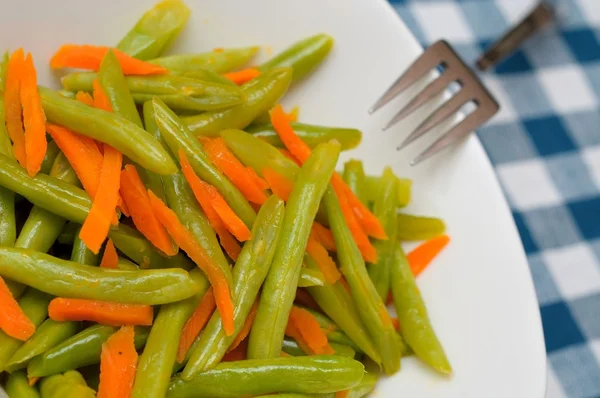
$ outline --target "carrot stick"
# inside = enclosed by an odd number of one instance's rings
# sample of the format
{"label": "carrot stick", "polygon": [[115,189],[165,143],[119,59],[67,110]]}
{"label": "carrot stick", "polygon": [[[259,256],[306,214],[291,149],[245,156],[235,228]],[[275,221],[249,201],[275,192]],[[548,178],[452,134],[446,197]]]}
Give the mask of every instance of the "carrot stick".
{"label": "carrot stick", "polygon": [[106,238],[110,227],[111,221],[115,216],[115,210],[119,197],[120,175],[120,171],[122,163],[122,154],[110,146],[104,143],[104,155],[97,194],[93,200],[92,206],[88,215],[80,231],[80,237],[85,243],[90,250],[97,254],[103,242]]}
{"label": "carrot stick", "polygon": [[392,323],[396,331],[399,331],[400,329],[400,327],[399,323],[398,318],[394,317],[390,317]]}
{"label": "carrot stick", "polygon": [[88,93],[83,91],[77,91],[75,99],[89,106],[94,107],[94,100],[92,96]]}
{"label": "carrot stick", "polygon": [[50,65],[52,69],[63,68],[72,68],[93,70],[98,71],[102,60],[108,51],[112,50],[117,58],[125,75],[142,75],[165,74],[168,72],[165,68],[142,61],[132,57],[114,48],[103,46],[81,45],[67,44],[60,47],[50,60]]}
{"label": "carrot stick", "polygon": [[334,398],[348,398],[350,395],[350,390],[343,390],[341,391],[337,391]]}
{"label": "carrot stick", "polygon": [[377,239],[387,240],[388,238],[382,225],[377,217],[355,196],[353,192],[338,174],[334,173],[332,177],[332,184],[339,184],[344,190],[349,203],[352,208],[356,218],[361,227],[368,235]]}
{"label": "carrot stick", "polygon": [[23,68],[20,75],[21,79],[20,97],[23,109],[23,122],[25,130],[25,138],[26,168],[29,175],[33,177],[39,172],[46,153],[47,146],[45,124],[46,118],[37,88],[37,76],[31,53],[28,53],[23,64]]}
{"label": "carrot stick", "polygon": [[179,154],[180,162],[184,176],[188,182],[196,199],[207,217],[211,226],[215,231],[219,237],[220,242],[230,258],[236,261],[242,248],[227,229],[223,221],[213,207],[210,195],[204,184],[199,183],[199,179],[194,172],[183,150],[179,150]]}
{"label": "carrot stick", "polygon": [[288,323],[287,323],[285,331],[285,335],[294,339],[300,348],[305,354],[310,355],[314,355],[314,351],[310,347],[296,326],[292,321],[288,319]]}
{"label": "carrot stick", "polygon": [[224,77],[239,85],[243,84],[251,80],[260,75],[260,71],[257,68],[253,67],[237,71],[231,72],[223,74],[223,78]]}
{"label": "carrot stick", "polygon": [[256,186],[261,190],[263,191],[269,189],[269,187],[266,181],[257,174],[253,168],[247,166],[246,169],[251,178]]}
{"label": "carrot stick", "polygon": [[197,199],[201,204],[206,202],[206,198],[208,195],[212,207],[229,231],[240,241],[245,241],[251,238],[251,232],[241,220],[233,211],[217,190],[211,185],[201,180],[194,172],[183,150],[179,150],[179,158],[183,173]]}
{"label": "carrot stick", "polygon": [[286,113],[286,115],[288,119],[291,123],[296,122],[298,119],[299,112],[299,108],[300,107],[296,106],[288,113]]}
{"label": "carrot stick", "polygon": [[293,306],[290,312],[288,323],[291,323],[297,330],[302,338],[301,340],[307,344],[311,351],[310,353],[318,355],[328,354],[332,354],[335,352],[328,343],[327,336],[322,330],[317,320],[311,313],[304,309],[294,306]]}
{"label": "carrot stick", "polygon": [[0,276],[0,308],[3,308],[0,312],[0,329],[9,336],[22,341],[28,340],[35,332],[36,327],[27,317],[20,307],[10,291],[4,280]]}
{"label": "carrot stick", "polygon": [[215,297],[211,286],[203,296],[199,304],[185,324],[180,337],[176,359],[178,363],[182,363],[184,360],[191,346],[212,315],[216,307]]}
{"label": "carrot stick", "polygon": [[264,191],[257,187],[247,169],[231,152],[221,137],[204,141],[204,147],[208,154],[210,159],[218,169],[222,171],[249,201],[254,203],[261,204],[268,198]]}
{"label": "carrot stick", "polygon": [[129,209],[134,224],[138,230],[143,235],[156,247],[168,256],[172,256],[176,254],[178,250],[173,244],[165,228],[159,221],[153,211],[147,191],[134,165],[129,164],[121,171],[120,182],[120,192],[124,202]]}
{"label": "carrot stick", "polygon": [[230,352],[237,348],[243,340],[247,337],[251,330],[253,322],[255,318],[258,305],[258,301],[255,301],[247,317],[241,330],[232,343],[227,352]]}
{"label": "carrot stick", "polygon": [[4,96],[5,100],[6,125],[9,136],[13,144],[13,151],[16,159],[22,167],[26,167],[26,149],[24,132],[24,128],[22,122],[21,86],[22,72],[24,65],[24,53],[22,47],[11,54],[7,67],[5,90]]}
{"label": "carrot stick", "polygon": [[201,245],[196,241],[192,235],[181,223],[174,212],[170,209],[152,192],[148,191],[151,204],[155,213],[159,220],[166,228],[173,239],[204,272],[207,276],[212,287],[213,287],[216,300],[216,304],[222,319],[225,332],[229,336],[234,333],[233,313],[234,309],[227,280],[221,271],[208,255]]}
{"label": "carrot stick", "polygon": [[418,276],[431,262],[442,250],[445,246],[449,243],[450,239],[448,235],[442,235],[431,239],[423,243],[409,253],[407,255],[407,259],[410,265],[412,271],[415,276]]}
{"label": "carrot stick", "polygon": [[240,361],[247,359],[248,340],[245,340],[241,342],[241,343],[237,348],[225,354],[225,355],[222,360],[222,362]]}
{"label": "carrot stick", "polygon": [[310,147],[303,142],[295,133],[291,125],[287,115],[280,104],[277,104],[270,112],[271,123],[285,146],[296,159],[303,163],[307,160],[311,153]]}
{"label": "carrot stick", "polygon": [[94,79],[92,83],[93,91],[94,107],[100,109],[104,110],[108,112],[112,112],[112,106],[109,99],[101,85],[98,79]]}
{"label": "carrot stick", "polygon": [[111,239],[108,239],[102,259],[99,267],[105,268],[109,268],[116,269],[118,268],[118,255],[115,247]]}
{"label": "carrot stick", "polygon": [[264,168],[262,171],[264,177],[271,190],[274,194],[278,196],[286,202],[293,189],[294,183],[286,177],[269,168]]}
{"label": "carrot stick", "polygon": [[318,241],[329,251],[336,251],[335,242],[332,232],[327,228],[321,224],[315,221],[313,222],[312,231],[315,235]]}
{"label": "carrot stick", "polygon": [[309,254],[315,262],[324,276],[327,283],[332,285],[340,279],[341,275],[335,263],[329,255],[327,251],[317,240],[313,232],[309,237],[306,249]]}
{"label": "carrot stick", "polygon": [[153,312],[152,307],[148,305],[132,304],[126,304],[94,300],[66,298],[54,298],[50,303],[48,307],[49,317],[56,321],[91,321],[110,326],[133,325],[143,325],[147,326],[152,325],[153,319]]}
{"label": "carrot stick", "polygon": [[137,369],[138,357],[134,342],[134,328],[131,326],[123,326],[121,329],[109,337],[107,341],[102,345],[100,364],[100,375],[97,398],[110,398],[117,397],[130,398],[133,387]]}

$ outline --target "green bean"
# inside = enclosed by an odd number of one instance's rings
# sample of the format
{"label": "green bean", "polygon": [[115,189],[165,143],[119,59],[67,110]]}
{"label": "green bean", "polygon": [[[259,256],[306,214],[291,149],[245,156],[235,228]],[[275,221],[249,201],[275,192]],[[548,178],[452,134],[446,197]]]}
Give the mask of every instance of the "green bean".
{"label": "green bean", "polygon": [[[342,151],[352,149],[358,146],[361,142],[362,134],[360,130],[349,128],[328,127],[294,122],[292,125],[294,131],[306,144],[312,148],[319,144],[335,139],[340,142]],[[278,147],[284,147],[283,143],[275,131],[271,124],[265,124],[263,125],[253,125],[247,129],[248,132],[258,137],[272,145]]]}
{"label": "green bean", "polygon": [[206,53],[192,54],[181,54],[152,59],[150,63],[162,66],[168,69],[180,72],[184,72],[200,70],[207,70],[220,73],[228,72],[242,67],[250,61],[258,51],[260,47],[247,47],[241,48],[224,49],[223,51],[214,51]]}
{"label": "green bean", "polygon": [[[84,367],[90,365],[98,364],[100,360],[102,345],[113,334],[119,329],[115,327],[95,324],[73,336],[41,355],[34,358],[29,364],[27,368],[28,377],[42,377]],[[143,327],[135,327],[134,341],[136,350],[140,350],[146,343],[149,333],[149,328]]]}
{"label": "green bean", "polygon": [[317,34],[295,43],[265,63],[259,66],[259,70],[263,72],[280,67],[292,67],[294,72],[292,81],[296,82],[309,74],[323,61],[330,51],[333,44],[333,38],[325,34]]}
{"label": "green bean", "polygon": [[180,75],[181,76],[203,81],[218,83],[226,85],[233,86],[237,87],[236,83],[220,74],[214,71],[207,69],[196,69],[198,70],[186,71],[175,71],[171,70],[170,74]]}
{"label": "green bean", "polygon": [[180,0],[163,0],[145,13],[137,22],[136,24],[117,45],[118,49],[136,58],[143,60],[147,60],[156,57],[162,53],[176,37],[185,25],[191,13],[190,9]]}
{"label": "green bean", "polygon": [[71,257],[71,261],[82,264],[85,264],[95,266],[99,264],[100,257],[98,254],[94,254],[91,250],[89,250],[83,241],[79,238],[79,234],[78,230],[73,243]]}
{"label": "green bean", "polygon": [[175,114],[159,99],[155,97],[153,100],[153,106],[155,113],[155,119],[163,137],[174,155],[178,154],[179,150],[183,150],[187,156],[192,167],[201,179],[214,186],[220,192],[236,214],[240,217],[249,228],[257,215],[248,202],[239,190],[212,164],[202,146],[196,138]]}
{"label": "green bean", "polygon": [[236,95],[232,95],[228,97],[194,97],[186,95],[176,94],[163,94],[159,95],[138,93],[133,93],[133,99],[136,104],[142,104],[156,96],[171,109],[181,111],[179,110],[194,111],[197,113],[201,111],[213,111],[226,109],[243,103],[243,97]]}
{"label": "green bean", "polygon": [[252,238],[244,244],[233,272],[234,321],[235,331],[231,336],[226,336],[219,313],[215,312],[204,329],[197,347],[191,352],[190,358],[181,376],[188,381],[200,372],[210,369],[217,365],[240,332],[270,268],[279,239],[284,215],[284,203],[278,196],[272,195],[262,206],[252,229]]}
{"label": "green bean", "polygon": [[[366,397],[374,388],[377,382],[378,378],[377,374],[375,373],[366,372],[363,377],[360,383],[351,389],[347,398],[359,398]],[[264,398],[295,398],[336,398],[336,393],[318,394],[306,394],[284,393],[280,394],[273,394],[262,396]]]}
{"label": "green bean", "polygon": [[40,398],[40,395],[36,388],[37,387],[30,386],[28,380],[24,371],[17,371],[10,374],[6,382],[5,389],[8,397],[17,398]]}
{"label": "green bean", "polygon": [[60,95],[63,97],[72,99],[76,99],[76,92],[63,89],[57,91],[59,95]]}
{"label": "green bean", "polygon": [[[139,168],[138,172],[147,189],[149,189],[159,198],[166,203],[166,197],[161,176],[155,173],[149,171],[143,168]],[[146,131],[151,134],[154,138],[158,140],[165,149],[170,152],[161,134],[157,124],[156,124],[153,106],[151,101],[148,101],[143,104],[143,118]]]}
{"label": "green bean", "polygon": [[131,398],[163,398],[168,390],[172,370],[176,357],[180,336],[184,326],[208,288],[208,281],[198,271],[200,290],[198,294],[180,302],[163,305],[160,310],[154,322],[143,352],[139,358],[134,386],[131,394]]}
{"label": "green bean", "polygon": [[150,268],[176,268],[191,269],[195,267],[194,263],[184,254],[181,251],[174,256],[170,257],[166,257],[157,249],[134,228],[122,223],[120,223],[117,229],[110,229],[109,236],[118,250],[123,253],[143,269]]}
{"label": "green bean", "polygon": [[444,221],[438,218],[430,217],[418,216],[401,213],[397,215],[397,224],[398,234],[397,238],[402,241],[412,241],[427,240],[443,234],[445,232],[446,228]]}
{"label": "green bean", "polygon": [[[29,320],[37,327],[46,319],[48,312],[47,307],[51,299],[49,295],[38,291],[34,289],[29,289],[18,301],[20,307]],[[2,331],[0,329],[0,371],[3,370],[7,362],[14,353],[23,345],[23,341],[18,340],[7,335]]]}
{"label": "green bean", "polygon": [[367,265],[368,274],[382,300],[386,301],[390,288],[390,281],[392,264],[394,261],[394,252],[397,245],[397,223],[395,218],[397,206],[397,179],[390,168],[386,167],[380,180],[380,185],[378,194],[374,202],[373,212],[383,227],[388,237],[388,240],[375,240],[374,245],[377,252],[377,263]]}
{"label": "green bean", "polygon": [[25,368],[31,359],[36,356],[42,354],[51,348],[62,342],[76,333],[79,326],[77,322],[60,322],[50,319],[46,319],[36,330],[35,334],[28,340],[14,353],[5,366],[4,370],[10,373],[16,370]]}
{"label": "green bean", "polygon": [[198,374],[191,381],[175,377],[169,387],[167,398],[200,398],[204,397],[217,398],[230,398],[244,396],[252,396],[282,391],[302,393],[328,393],[351,388],[360,383],[364,373],[364,366],[359,362],[352,359],[336,356],[309,356],[305,357],[288,357],[265,359],[246,360],[235,362],[221,363],[215,368]]}
{"label": "green bean", "polygon": [[362,162],[363,161],[351,159],[344,164],[343,178],[346,183],[352,191],[356,196],[363,204],[368,205],[365,179],[365,175]]}
{"label": "green bean", "polygon": [[96,397],[95,391],[88,387],[82,375],[73,369],[64,373],[45,378],[40,383],[41,398],[92,398]]}
{"label": "green bean", "polygon": [[124,303],[157,305],[181,300],[193,296],[199,289],[198,283],[192,279],[186,271],[179,269],[127,271],[101,268],[59,259],[39,252],[24,249],[0,248],[0,275],[56,296],[109,301],[115,301]]}
{"label": "green bean", "polygon": [[79,101],[65,98],[53,91],[43,87],[38,88],[42,100],[42,104],[48,121],[61,125],[94,139],[107,143],[132,160],[146,168],[159,174],[169,174],[175,172],[177,168],[163,147],[148,133],[133,123],[113,113],[91,107]]}
{"label": "green bean", "polygon": [[130,92],[128,90],[126,81],[119,62],[113,51],[109,49],[101,62],[100,67],[97,75],[100,83],[109,100],[113,112],[135,124],[139,127],[143,128],[142,122]]}
{"label": "green bean", "polygon": [[[45,174],[49,174],[56,159],[56,158],[61,151],[56,142],[50,141],[47,145],[47,150],[40,169],[40,173]],[[12,160],[15,157],[11,154],[6,156],[9,156]]]}
{"label": "green bean", "polygon": [[304,254],[311,227],[319,206],[320,201],[335,167],[341,146],[333,140],[331,143],[321,144],[314,149],[311,155],[300,170],[296,182],[287,202],[279,246],[276,250],[272,265],[264,284],[255,320],[250,335],[248,353],[248,358],[273,358],[279,356],[289,313],[293,303],[300,273]]}
{"label": "green bean", "polygon": [[321,271],[312,269],[304,268],[304,266],[301,270],[299,279],[298,283],[298,287],[303,287],[324,286],[326,283],[325,278]]}
{"label": "green bean", "polygon": [[222,130],[229,128],[243,129],[247,126],[259,115],[266,112],[275,105],[287,90],[290,84],[292,76],[292,70],[289,68],[278,68],[264,73],[241,86],[242,91],[247,95],[246,102],[226,110],[205,112],[199,115],[182,118],[183,123],[186,124],[190,131],[195,135],[217,137]]}
{"label": "green bean", "polygon": [[67,222],[57,239],[58,243],[65,245],[73,245],[75,238],[79,232],[81,225],[76,223],[71,222]]}
{"label": "green bean", "polygon": [[[14,203],[15,196],[13,192],[1,186],[0,191],[0,213],[3,217],[0,217],[0,246],[12,246],[16,238],[16,225]],[[8,62],[8,52],[5,52],[0,63],[0,152],[8,157],[14,159],[13,151],[10,139],[7,132],[6,125],[4,97],[6,70]]]}
{"label": "green bean", "polygon": [[410,347],[418,357],[437,371],[444,374],[452,374],[452,369],[443,348],[436,335],[430,322],[425,304],[422,298],[408,262],[400,245],[395,244],[395,260],[392,265],[392,293],[399,322],[402,326],[402,335]]}
{"label": "green bean", "polygon": [[326,330],[328,339],[330,342],[351,347],[354,351],[361,352],[363,351],[342,331],[338,330],[339,329],[338,325],[334,323],[331,319],[322,313],[309,308],[304,307],[300,307],[310,312],[317,321],[321,327],[321,328]]}
{"label": "green bean", "polygon": [[[282,351],[290,355],[295,356],[301,356],[312,355],[309,353],[305,353],[295,340],[286,337],[283,342]],[[348,346],[335,343],[329,343],[331,347],[335,353],[334,355],[350,358],[354,358],[356,352],[352,348]]]}
{"label": "green bean", "polygon": [[392,374],[399,370],[401,354],[404,345],[400,337],[396,332],[386,308],[385,304],[379,296],[375,287],[369,278],[364,261],[345,220],[336,195],[332,188],[329,188],[324,196],[324,200],[336,246],[338,259],[342,273],[347,281],[361,318],[370,334],[381,357],[384,370],[387,374]]}
{"label": "green bean", "polygon": [[136,271],[140,269],[138,265],[132,262],[131,261],[121,257],[118,257],[117,269],[124,270],[132,270]]}
{"label": "green bean", "polygon": [[232,129],[228,129],[221,132],[221,136],[235,155],[247,166],[253,168],[258,175],[262,176],[262,171],[267,167],[280,174],[294,181],[300,169],[297,164],[285,156],[278,150],[274,147],[266,142],[252,135],[240,130]]}
{"label": "green bean", "polygon": [[[412,180],[404,178],[398,178],[397,187],[398,185],[398,195],[397,193],[398,206],[403,207],[408,205],[411,199],[411,194]],[[380,183],[380,177],[366,176],[365,185],[365,190],[368,202],[374,201],[378,191]]]}

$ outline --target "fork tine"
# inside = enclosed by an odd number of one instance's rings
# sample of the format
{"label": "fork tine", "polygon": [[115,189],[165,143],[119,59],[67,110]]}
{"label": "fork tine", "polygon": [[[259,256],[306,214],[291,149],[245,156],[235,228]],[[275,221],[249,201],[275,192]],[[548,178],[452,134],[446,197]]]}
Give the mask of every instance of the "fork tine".
{"label": "fork tine", "polygon": [[471,99],[470,97],[471,93],[463,86],[460,91],[447,101],[440,106],[432,113],[418,126],[404,140],[396,149],[401,150],[421,136],[429,131],[447,119],[454,114],[465,104]]}
{"label": "fork tine", "polygon": [[445,90],[451,82],[448,80],[453,78],[448,75],[449,71],[445,71],[444,73],[431,82],[418,94],[395,115],[382,130],[385,131],[407,116],[427,101]]}

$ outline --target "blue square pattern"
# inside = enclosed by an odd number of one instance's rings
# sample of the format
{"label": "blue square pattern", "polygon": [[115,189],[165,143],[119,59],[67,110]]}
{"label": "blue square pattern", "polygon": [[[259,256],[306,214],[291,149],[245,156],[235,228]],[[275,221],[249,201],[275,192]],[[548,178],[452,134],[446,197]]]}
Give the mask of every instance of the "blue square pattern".
{"label": "blue square pattern", "polygon": [[489,1],[478,1],[476,2],[470,1],[462,3],[461,8],[465,17],[476,37],[480,39],[495,39],[501,36],[507,28],[507,22],[499,8],[497,6],[495,2]]}
{"label": "blue square pattern", "polygon": [[558,116],[554,116],[543,117],[528,119],[523,122],[526,129],[533,141],[538,152],[542,155],[550,155],[574,150],[575,146],[568,134],[564,125]]}
{"label": "blue square pattern", "polygon": [[561,385],[568,397],[577,398],[585,398],[598,397],[600,394],[600,368],[593,352],[587,344],[579,344],[579,345],[568,347],[560,351],[554,352],[549,354],[549,360],[559,380]]}
{"label": "blue square pattern", "polygon": [[555,114],[555,110],[548,100],[545,90],[543,89],[537,76],[533,73],[523,73],[519,74],[510,74],[498,75],[499,84],[505,91],[508,96],[512,106],[521,118],[546,116]]}
{"label": "blue square pattern", "polygon": [[518,121],[502,124],[485,125],[478,130],[478,135],[485,149],[493,164],[496,165],[521,160],[534,159],[538,154],[532,141],[520,122]]}
{"label": "blue square pattern", "polygon": [[584,297],[574,300],[569,303],[569,307],[574,318],[577,322],[580,329],[587,338],[588,339],[600,339],[600,318],[598,315],[598,308],[600,308],[600,293]]}
{"label": "blue square pattern", "polygon": [[474,64],[481,54],[481,50],[479,46],[471,42],[463,43],[453,43],[452,45],[454,49],[459,55],[465,63],[470,64]]}
{"label": "blue square pattern", "polygon": [[581,66],[587,78],[597,97],[600,97],[600,63],[591,63],[589,64],[585,64]]}
{"label": "blue square pattern", "polygon": [[[502,75],[503,74],[514,74],[528,72],[530,72],[534,69],[523,51],[517,49],[517,51],[499,63],[494,69],[495,73]],[[487,41],[485,40],[480,42],[480,46],[482,51],[486,51],[491,45],[492,41]]]}
{"label": "blue square pattern", "polygon": [[557,303],[541,306],[540,310],[543,326],[547,352],[550,353],[572,345],[583,343],[585,340],[574,319],[569,309],[565,303],[561,301]]}
{"label": "blue square pattern", "polygon": [[565,114],[562,119],[566,129],[570,134],[571,137],[579,147],[587,147],[600,145],[600,135],[597,128],[593,128],[592,126],[600,126],[600,112],[595,109],[593,110],[581,111]]}
{"label": "blue square pattern", "polygon": [[545,263],[541,254],[535,254],[531,255],[528,255],[528,260],[536,292],[539,305],[546,305],[557,302],[561,300],[561,296],[553,279]]}
{"label": "blue square pattern", "polygon": [[595,255],[599,263],[600,263],[600,239],[594,239],[596,240],[591,240],[589,243],[591,248]]}
{"label": "blue square pattern", "polygon": [[555,185],[559,190],[563,198],[567,200],[577,200],[597,196],[599,193],[595,183],[592,180],[590,173],[579,152],[573,151],[573,152],[556,155],[546,158],[546,167]]}
{"label": "blue square pattern", "polygon": [[556,206],[537,208],[522,212],[523,219],[531,234],[531,236],[537,247],[542,250],[567,246],[581,241],[581,234],[569,209],[561,204]]}
{"label": "blue square pattern", "polygon": [[[420,25],[414,17],[408,6],[408,2],[402,1],[391,1],[394,7],[396,11],[402,20],[407,26],[411,32],[415,35],[416,39],[423,45],[426,43],[426,37]],[[399,3],[397,4],[393,4],[394,3]]]}
{"label": "blue square pattern", "polygon": [[519,212],[513,211],[513,217],[521,238],[524,248],[525,252],[529,255],[540,251],[532,236],[527,224]]}
{"label": "blue square pattern", "polygon": [[533,65],[537,68],[560,66],[573,63],[574,57],[566,43],[563,36],[557,28],[550,28],[542,31],[530,38],[523,44],[522,48],[527,57]]}
{"label": "blue square pattern", "polygon": [[581,233],[585,239],[593,239],[600,238],[600,223],[597,216],[600,215],[600,196],[599,196],[585,200],[575,201],[568,204],[569,209]]}
{"label": "blue square pattern", "polygon": [[565,40],[577,61],[581,63],[596,61],[600,60],[600,44],[593,30],[586,28],[582,28],[580,29],[568,30],[563,32]]}

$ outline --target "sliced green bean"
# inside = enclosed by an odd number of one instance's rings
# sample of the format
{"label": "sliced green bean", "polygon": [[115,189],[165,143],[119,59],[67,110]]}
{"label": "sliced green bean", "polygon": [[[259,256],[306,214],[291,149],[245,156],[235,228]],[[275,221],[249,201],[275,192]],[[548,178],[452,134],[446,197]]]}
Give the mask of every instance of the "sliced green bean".
{"label": "sliced green bean", "polygon": [[155,96],[159,98],[171,109],[179,111],[195,111],[194,114],[202,111],[214,111],[226,109],[243,103],[243,97],[237,94],[217,97],[193,97],[188,95],[174,94],[163,94],[159,95],[139,93],[133,93],[133,99],[136,104],[142,104],[147,101],[151,101]]}
{"label": "sliced green bean", "polygon": [[82,375],[73,369],[64,373],[45,378],[40,383],[41,398],[92,398],[96,397],[96,392],[87,385]]}
{"label": "sliced green bean", "polygon": [[368,205],[365,177],[362,161],[358,160],[351,159],[344,164],[343,178],[346,183],[350,188],[355,195],[363,204]]}
{"label": "sliced green bean", "polygon": [[197,282],[193,280],[185,270],[177,269],[127,271],[102,268],[80,264],[56,258],[43,253],[25,249],[2,248],[0,250],[0,275],[56,296],[120,302],[124,303],[157,305],[181,300],[192,296],[198,292],[199,287]]}
{"label": "sliced green bean", "polygon": [[185,324],[199,303],[209,286],[207,279],[199,275],[200,290],[198,294],[180,302],[163,305],[160,310],[154,322],[143,352],[139,358],[134,386],[131,394],[131,398],[163,398],[167,391],[171,377],[171,372],[175,361],[181,333]]}
{"label": "sliced green bean", "polygon": [[[0,217],[0,246],[12,246],[16,238],[16,227],[14,201],[15,197],[14,193],[10,190],[0,186],[0,213],[3,217]],[[11,143],[6,127],[5,108],[4,97],[6,70],[8,62],[8,52],[5,52],[0,63],[0,152],[6,156],[14,159],[13,149]]]}
{"label": "sliced green bean", "polygon": [[359,362],[352,359],[336,356],[308,356],[304,357],[280,357],[268,359],[260,359],[221,363],[215,368],[198,374],[190,381],[175,377],[169,387],[167,398],[231,398],[243,396],[252,396],[282,391],[302,393],[323,393],[339,391],[351,388],[360,383],[364,373],[364,366]]}
{"label": "sliced green bean", "polygon": [[[362,134],[360,130],[349,128],[328,127],[294,122],[292,125],[295,133],[309,146],[313,148],[319,144],[335,139],[340,142],[342,151],[352,149],[358,146],[361,142]],[[284,148],[283,143],[275,131],[271,123],[249,127],[247,131],[274,146]]]}
{"label": "sliced green bean", "polygon": [[127,259],[120,257],[119,256],[117,265],[117,269],[124,270],[133,270],[135,271],[140,269],[139,266]]}
{"label": "sliced green bean", "polygon": [[226,110],[206,112],[196,116],[185,117],[181,119],[195,136],[209,136],[214,137],[218,136],[221,131],[228,128],[233,128],[242,129],[249,125],[256,117],[272,108],[279,100],[287,90],[290,84],[292,76],[292,70],[289,68],[277,68],[262,74],[241,86],[243,92],[246,94],[247,98],[244,103]]}
{"label": "sliced green bean", "polygon": [[39,87],[39,92],[42,99],[42,104],[48,121],[61,125],[94,139],[107,143],[132,160],[146,168],[159,174],[169,174],[175,172],[177,168],[163,147],[148,133],[134,123],[115,114],[91,107],[76,100],[65,98],[50,89]]}
{"label": "sliced green bean", "polygon": [[176,74],[181,76],[203,81],[218,83],[231,86],[238,86],[233,81],[214,71],[206,69],[196,69],[198,70],[186,71],[175,71],[171,70],[169,74]]}
{"label": "sliced green bean", "polygon": [[412,215],[399,213],[397,216],[397,224],[398,234],[397,238],[402,241],[414,241],[427,240],[443,234],[445,233],[446,227],[444,221],[438,218]]}
{"label": "sliced green bean", "polygon": [[71,261],[82,264],[85,264],[95,266],[99,265],[100,258],[99,254],[95,254],[90,250],[87,247],[83,241],[78,237],[79,233],[77,230],[77,234],[73,242],[71,257]]}
{"label": "sliced green bean", "polygon": [[[46,153],[44,158],[40,169],[40,173],[45,174],[49,174],[56,159],[56,158],[61,151],[57,144],[53,140],[49,142],[48,141]],[[14,159],[14,155],[11,154],[6,156],[8,156],[12,159]]]}
{"label": "sliced green bean", "polygon": [[303,287],[324,286],[326,283],[325,278],[321,271],[307,268],[302,268],[300,273],[300,277],[298,283],[298,287]]}
{"label": "sliced green bean", "polygon": [[334,141],[316,147],[301,169],[287,202],[279,246],[276,250],[272,265],[264,284],[258,309],[249,340],[248,357],[253,359],[266,358],[274,358],[280,355],[286,324],[294,299],[309,234],[323,194],[334,170],[340,150],[339,144]]}
{"label": "sliced green bean", "polygon": [[[377,373],[366,372],[359,384],[351,389],[347,398],[360,398],[365,397],[374,389],[378,379]],[[279,394],[271,394],[259,397],[267,398],[336,398],[336,393],[318,394],[307,394],[285,393]]]}
{"label": "sliced green bean", "polygon": [[370,279],[360,252],[354,240],[346,222],[336,195],[332,188],[329,188],[324,196],[324,200],[337,249],[337,255],[341,270],[348,284],[362,320],[375,344],[381,357],[384,371],[389,375],[399,371],[401,354],[403,350],[403,342],[395,330],[384,303]]}
{"label": "sliced green bean", "polygon": [[162,66],[168,69],[180,72],[184,72],[202,70],[207,70],[220,73],[228,72],[242,67],[248,63],[255,55],[258,51],[260,47],[252,47],[225,49],[222,51],[214,51],[206,53],[192,54],[181,54],[156,58],[148,62]]}
{"label": "sliced green bean", "polygon": [[181,148],[187,156],[192,167],[201,179],[214,186],[220,192],[236,214],[241,218],[248,227],[250,228],[257,214],[242,194],[210,161],[204,149],[197,139],[174,113],[158,98],[153,98],[153,104],[155,115],[155,119],[163,137],[174,155],[178,154]]}
{"label": "sliced green bean", "polygon": [[402,326],[402,335],[410,347],[418,357],[437,371],[444,374],[452,374],[452,369],[443,348],[436,335],[431,324],[426,308],[408,262],[400,245],[396,244],[395,249],[396,256],[392,266],[392,293],[399,321]]}
{"label": "sliced green bean", "polygon": [[292,67],[294,72],[292,81],[296,82],[309,74],[324,60],[329,53],[333,44],[333,38],[325,34],[318,34],[313,36],[309,37],[295,43],[265,63],[259,66],[259,70],[263,72],[280,67]]}
{"label": "sliced green bean", "polygon": [[[165,149],[172,155],[165,142],[156,123],[154,109],[151,101],[148,101],[143,104],[143,116],[145,128],[154,138],[158,140]],[[155,173],[149,171],[143,168],[139,168],[138,172],[147,189],[151,189],[153,193],[165,203],[167,201],[161,176]]]}
{"label": "sliced green bean", "polygon": [[[412,180],[404,178],[398,178],[397,187],[398,185],[398,206],[402,207],[406,206],[410,203],[411,197]],[[366,176],[366,188],[365,188],[367,199],[370,202],[374,201],[379,188],[380,182],[380,177],[372,176]]]}
{"label": "sliced green bean", "polygon": [[[303,356],[310,355],[310,353],[305,353],[295,340],[290,338],[286,337],[283,342],[282,351],[290,355],[295,356]],[[334,355],[350,358],[354,358],[356,354],[355,350],[348,346],[335,343],[328,343],[334,351]]]}
{"label": "sliced green bean", "polygon": [[180,0],[163,0],[145,13],[137,22],[134,26],[117,45],[118,49],[136,58],[143,60],[147,60],[159,56],[177,36],[188,20],[191,13],[190,9]]}
{"label": "sliced green bean", "polygon": [[17,371],[11,373],[6,381],[5,390],[9,397],[14,398],[40,398],[40,395],[36,387],[30,386],[25,371]]}
{"label": "sliced green bean", "polygon": [[215,312],[204,329],[197,347],[191,352],[190,357],[181,377],[189,380],[199,373],[214,367],[224,356],[236,337],[240,332],[270,268],[279,239],[284,215],[284,202],[274,194],[262,205],[252,229],[252,238],[245,243],[234,268],[233,275],[234,321],[235,331],[231,336],[227,336],[224,331],[220,314]]}

